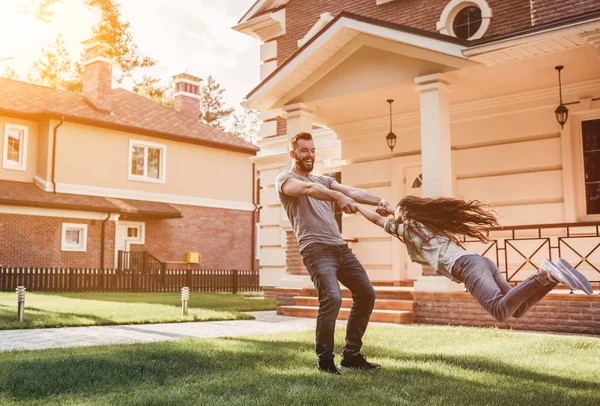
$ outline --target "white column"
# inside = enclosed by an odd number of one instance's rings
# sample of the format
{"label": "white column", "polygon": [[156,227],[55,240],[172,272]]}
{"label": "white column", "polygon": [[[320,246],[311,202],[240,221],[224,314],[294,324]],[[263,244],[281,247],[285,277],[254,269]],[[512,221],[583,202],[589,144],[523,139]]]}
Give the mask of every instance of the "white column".
{"label": "white column", "polygon": [[453,196],[452,185],[453,181],[452,174],[450,127],[449,104],[448,99],[449,83],[443,74],[434,74],[415,78],[416,89],[420,94],[421,140],[423,184],[423,197]]}
{"label": "white column", "polygon": [[[415,78],[416,88],[420,93],[421,141],[421,156],[423,180],[423,197],[453,196],[453,183],[451,153],[450,122],[449,101],[448,103],[449,82],[444,75],[439,73]],[[428,291],[447,292],[464,290],[463,285],[454,283],[444,276],[420,276],[415,283],[415,291]]]}
{"label": "white column", "polygon": [[312,133],[313,119],[313,111],[308,108],[308,106],[303,103],[294,103],[296,104],[287,105],[283,108],[287,122],[287,131],[288,139],[300,132],[305,132]]}

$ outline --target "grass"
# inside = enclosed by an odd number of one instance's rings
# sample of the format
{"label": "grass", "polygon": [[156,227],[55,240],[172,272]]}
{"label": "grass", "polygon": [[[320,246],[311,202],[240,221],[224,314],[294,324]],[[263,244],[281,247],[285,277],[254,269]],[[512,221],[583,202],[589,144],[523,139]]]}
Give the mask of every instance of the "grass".
{"label": "grass", "polygon": [[241,312],[250,311],[274,310],[275,300],[258,298],[256,296],[244,295],[197,293],[191,292],[188,316],[181,316],[180,293],[100,293],[54,294],[27,293],[26,302],[25,320],[22,324],[17,322],[17,306],[15,293],[0,293],[0,330],[10,329],[102,325],[158,323],[194,321],[250,319],[253,317]]}
{"label": "grass", "polygon": [[[313,349],[314,332],[222,339],[191,339],[162,343],[0,353],[0,404],[101,405],[159,405],[166,404],[189,405],[325,405],[528,405],[600,405],[600,340],[593,338],[516,333],[504,330],[451,327],[415,327],[373,327],[366,333],[364,351],[371,360],[382,364],[382,369],[372,372],[347,371],[341,376],[326,375],[316,370]],[[338,329],[336,336],[341,344],[344,330]]]}

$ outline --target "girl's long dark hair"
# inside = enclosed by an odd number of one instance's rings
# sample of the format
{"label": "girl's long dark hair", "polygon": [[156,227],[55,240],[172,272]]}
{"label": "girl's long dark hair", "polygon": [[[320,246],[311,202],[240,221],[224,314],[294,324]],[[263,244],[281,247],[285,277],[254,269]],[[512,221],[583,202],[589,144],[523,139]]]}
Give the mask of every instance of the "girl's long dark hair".
{"label": "girl's long dark hair", "polygon": [[495,213],[489,209],[488,204],[475,200],[467,201],[457,198],[426,198],[414,196],[406,196],[398,203],[396,220],[404,223],[405,232],[416,233],[424,242],[432,238],[427,235],[423,229],[414,223],[419,223],[435,234],[443,235],[460,244],[459,236],[468,236],[476,239],[484,243],[488,243],[489,229],[500,226]]}

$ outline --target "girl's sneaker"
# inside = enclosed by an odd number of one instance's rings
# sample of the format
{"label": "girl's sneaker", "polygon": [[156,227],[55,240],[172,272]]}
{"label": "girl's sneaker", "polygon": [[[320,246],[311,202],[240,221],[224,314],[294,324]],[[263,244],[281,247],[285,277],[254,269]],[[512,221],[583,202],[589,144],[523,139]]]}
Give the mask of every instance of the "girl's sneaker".
{"label": "girl's sneaker", "polygon": [[574,290],[580,286],[576,282],[572,277],[568,276],[559,268],[553,263],[545,259],[541,263],[540,267],[547,272],[551,280],[561,283],[569,288],[569,289]]}
{"label": "girl's sneaker", "polygon": [[593,294],[593,290],[591,285],[588,279],[581,273],[569,264],[565,259],[559,258],[554,263],[562,272],[566,276],[570,276],[576,282],[577,288],[583,290],[586,294],[591,295]]}

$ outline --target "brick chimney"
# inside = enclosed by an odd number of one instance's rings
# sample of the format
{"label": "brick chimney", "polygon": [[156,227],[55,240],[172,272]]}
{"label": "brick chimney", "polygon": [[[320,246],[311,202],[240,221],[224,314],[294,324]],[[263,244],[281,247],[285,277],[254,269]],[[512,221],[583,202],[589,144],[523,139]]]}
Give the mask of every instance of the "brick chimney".
{"label": "brick chimney", "polygon": [[103,43],[94,38],[83,42],[84,46],[84,52],[83,63],[84,67],[83,80],[83,95],[96,109],[109,112],[111,111],[112,85],[112,62],[107,56],[107,46]]}
{"label": "brick chimney", "polygon": [[181,112],[187,114],[198,117],[200,105],[200,83],[202,79],[186,73],[182,73],[173,77],[175,83],[174,102],[174,108],[177,112]]}

